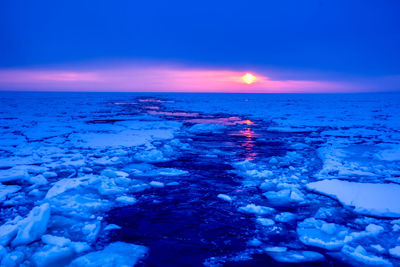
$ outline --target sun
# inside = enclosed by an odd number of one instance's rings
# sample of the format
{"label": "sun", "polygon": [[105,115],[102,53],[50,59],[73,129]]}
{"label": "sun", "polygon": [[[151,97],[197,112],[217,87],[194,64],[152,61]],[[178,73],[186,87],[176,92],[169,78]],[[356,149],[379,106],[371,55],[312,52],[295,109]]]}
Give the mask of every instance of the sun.
{"label": "sun", "polygon": [[256,81],[256,77],[253,75],[249,73],[246,73],[242,78],[243,81],[248,84],[251,84]]}

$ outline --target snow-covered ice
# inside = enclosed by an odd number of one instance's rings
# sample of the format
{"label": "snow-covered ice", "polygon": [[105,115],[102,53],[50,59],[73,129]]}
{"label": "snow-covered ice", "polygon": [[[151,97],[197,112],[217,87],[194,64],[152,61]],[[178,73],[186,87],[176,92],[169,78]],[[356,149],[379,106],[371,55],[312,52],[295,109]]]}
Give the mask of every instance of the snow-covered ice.
{"label": "snow-covered ice", "polygon": [[354,211],[362,214],[386,217],[400,217],[400,185],[396,184],[359,183],[357,182],[351,182],[334,179],[332,180],[325,180],[306,184],[308,189],[336,198],[343,204],[354,208]]}

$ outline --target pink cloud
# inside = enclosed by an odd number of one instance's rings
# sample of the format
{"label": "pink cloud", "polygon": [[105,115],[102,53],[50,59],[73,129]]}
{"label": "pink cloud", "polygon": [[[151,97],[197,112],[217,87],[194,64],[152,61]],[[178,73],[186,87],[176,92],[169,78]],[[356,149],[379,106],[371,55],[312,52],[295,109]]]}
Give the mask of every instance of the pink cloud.
{"label": "pink cloud", "polygon": [[337,82],[305,80],[274,80],[265,75],[258,73],[252,73],[257,79],[253,84],[246,84],[241,78],[246,72],[230,70],[196,69],[166,66],[159,66],[111,65],[108,67],[97,68],[93,66],[83,69],[35,70],[0,70],[0,88],[5,90],[9,89],[13,90],[76,91],[100,91],[139,92],[143,91],[162,92],[284,92],[332,92],[354,90],[358,87],[353,84],[346,84]]}

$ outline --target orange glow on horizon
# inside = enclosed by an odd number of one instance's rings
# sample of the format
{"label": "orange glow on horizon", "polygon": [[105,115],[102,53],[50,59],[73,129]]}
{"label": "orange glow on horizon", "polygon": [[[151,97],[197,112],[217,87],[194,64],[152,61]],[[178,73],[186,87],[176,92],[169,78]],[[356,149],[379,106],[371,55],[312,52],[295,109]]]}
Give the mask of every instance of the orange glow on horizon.
{"label": "orange glow on horizon", "polygon": [[257,78],[253,75],[249,73],[246,73],[242,78],[243,81],[247,84],[251,84],[255,82]]}

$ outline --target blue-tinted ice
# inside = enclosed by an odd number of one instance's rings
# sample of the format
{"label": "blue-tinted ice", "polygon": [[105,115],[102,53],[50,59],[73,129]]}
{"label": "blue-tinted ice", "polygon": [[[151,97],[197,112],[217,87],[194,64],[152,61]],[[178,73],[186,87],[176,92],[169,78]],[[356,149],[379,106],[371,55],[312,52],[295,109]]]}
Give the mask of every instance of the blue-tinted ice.
{"label": "blue-tinted ice", "polygon": [[0,96],[0,266],[82,266],[90,264],[108,266],[208,266],[323,265],[340,266],[345,264],[397,266],[400,260],[400,94],[274,95],[242,94],[140,94],[82,93],[19,93],[3,92]]}

